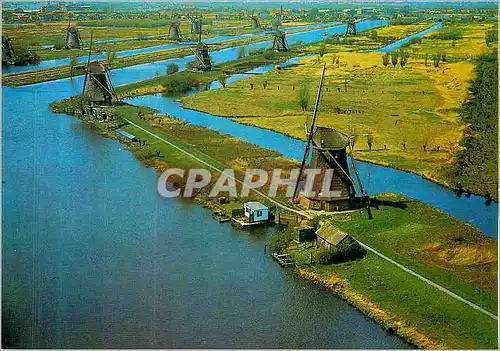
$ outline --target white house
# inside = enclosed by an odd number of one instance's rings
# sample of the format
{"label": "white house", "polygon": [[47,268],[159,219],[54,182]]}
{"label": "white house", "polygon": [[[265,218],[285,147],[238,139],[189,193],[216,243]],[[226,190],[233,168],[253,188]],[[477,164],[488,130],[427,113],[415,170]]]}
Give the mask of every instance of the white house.
{"label": "white house", "polygon": [[252,201],[253,202],[248,202],[244,203],[244,207],[245,215],[248,219],[249,223],[260,222],[268,221],[269,219],[269,209],[264,205],[258,202]]}

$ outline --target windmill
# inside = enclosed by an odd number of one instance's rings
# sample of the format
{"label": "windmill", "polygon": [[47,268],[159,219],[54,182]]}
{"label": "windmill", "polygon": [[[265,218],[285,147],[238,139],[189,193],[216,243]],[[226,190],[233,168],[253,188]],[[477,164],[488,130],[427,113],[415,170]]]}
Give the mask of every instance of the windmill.
{"label": "windmill", "polygon": [[357,35],[357,31],[356,26],[357,20],[354,18],[353,17],[349,17],[345,22],[347,23],[346,31],[345,35]]}
{"label": "windmill", "polygon": [[275,15],[275,20],[272,25],[273,29],[274,30],[278,30],[282,23],[283,15],[283,8],[281,4],[280,8],[280,12],[279,13]]}
{"label": "windmill", "polygon": [[259,19],[254,13],[255,10],[253,10],[251,16],[252,24],[252,28],[255,29],[260,29],[261,27],[261,25]]}
{"label": "windmill", "polygon": [[117,94],[112,84],[108,68],[102,63],[97,60],[90,62],[92,42],[92,35],[91,38],[87,67],[84,80],[83,89],[83,94],[89,102],[100,105],[113,105],[119,101]]}
{"label": "windmill", "polygon": [[193,49],[194,55],[194,60],[191,64],[191,69],[197,71],[211,71],[212,67],[211,59],[209,53],[208,45],[201,41],[201,27],[202,23],[200,22],[199,40],[194,50]]}
{"label": "windmill", "polygon": [[281,23],[282,14],[283,10],[281,5],[280,12],[280,14],[278,18],[277,24],[273,38],[272,50],[283,52],[285,52],[289,50],[286,38],[286,33],[280,30],[279,27]]}
{"label": "windmill", "polygon": [[169,38],[173,40],[180,41],[181,41],[180,24],[178,21],[174,21],[170,24],[169,31]]}
{"label": "windmill", "polygon": [[[356,183],[351,176],[349,170],[347,156],[347,148],[351,149],[351,156],[352,156],[352,138],[332,128],[322,127],[316,127],[317,115],[323,84],[326,65],[324,63],[317,93],[314,110],[310,125],[306,120],[305,127],[307,141],[298,179],[303,175],[305,166],[308,159],[311,146],[312,144],[312,153],[308,169],[321,169],[321,174],[315,176],[311,193],[298,195],[299,189],[299,181],[297,181],[293,196],[293,202],[299,202],[309,209],[332,211],[349,209],[353,207],[355,198],[356,188]],[[356,174],[358,185],[366,204],[367,203],[363,188],[353,160],[351,157],[351,161]],[[328,187],[329,193],[323,193],[323,182],[329,182]],[[331,178],[326,178],[328,169],[332,174]],[[370,218],[369,203],[367,208]]]}
{"label": "windmill", "polygon": [[199,34],[201,33],[202,19],[200,16],[199,18],[188,16],[191,22],[191,33],[195,34]]}
{"label": "windmill", "polygon": [[12,64],[14,61],[15,56],[13,48],[11,39],[5,36],[2,36],[2,64]]}
{"label": "windmill", "polygon": [[81,47],[81,43],[82,41],[77,28],[76,27],[71,27],[70,18],[68,21],[68,26],[66,29],[66,41],[65,48],[68,49],[74,49],[72,48],[78,49]]}

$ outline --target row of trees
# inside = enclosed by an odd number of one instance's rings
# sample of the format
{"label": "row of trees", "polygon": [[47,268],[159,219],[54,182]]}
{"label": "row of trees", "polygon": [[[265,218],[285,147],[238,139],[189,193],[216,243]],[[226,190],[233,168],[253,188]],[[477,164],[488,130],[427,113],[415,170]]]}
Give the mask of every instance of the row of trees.
{"label": "row of trees", "polygon": [[385,53],[382,57],[382,62],[385,67],[387,67],[391,62],[394,68],[397,66],[399,61],[400,66],[403,68],[405,67],[407,63],[409,58],[409,54],[406,51],[402,50],[398,52],[395,51],[390,53]]}

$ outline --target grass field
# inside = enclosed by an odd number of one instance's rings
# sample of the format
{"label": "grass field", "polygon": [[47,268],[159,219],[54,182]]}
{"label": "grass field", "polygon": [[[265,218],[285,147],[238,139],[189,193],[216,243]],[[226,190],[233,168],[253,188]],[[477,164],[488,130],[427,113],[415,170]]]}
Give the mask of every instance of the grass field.
{"label": "grass field", "polygon": [[[486,23],[463,24],[449,25],[445,26],[436,32],[427,34],[419,44],[414,44],[410,46],[410,51],[417,54],[428,53],[431,55],[437,52],[445,52],[448,57],[470,58],[475,57],[488,50],[496,50],[498,47],[498,42],[493,42],[488,46],[486,45],[485,36],[488,30],[497,29],[496,22],[488,22]],[[437,39],[441,33],[448,33],[450,32],[457,33],[457,39]]]}
{"label": "grass field", "polygon": [[[378,53],[339,53],[326,55],[322,58],[328,65],[323,94],[318,116],[318,125],[337,128],[341,131],[358,135],[355,146],[356,154],[358,158],[417,172],[431,178],[439,179],[441,166],[451,163],[452,153],[462,136],[462,126],[458,119],[458,107],[466,99],[468,82],[472,75],[473,65],[467,62],[447,63],[437,70],[425,65],[423,60],[411,59],[405,69],[382,66],[382,55]],[[302,110],[298,98],[300,87],[305,85],[310,91],[309,110],[312,106],[321,68],[315,57],[302,60],[302,65],[288,69],[276,71],[232,84],[225,89],[204,92],[182,99],[186,107],[202,110],[217,115],[235,118],[238,122],[278,131],[296,138],[305,139],[303,128],[304,122],[312,113]],[[366,141],[368,132],[373,135],[373,148],[370,152]],[[334,56],[340,59],[339,65],[331,63]],[[265,81],[269,82],[265,90],[261,83]],[[249,83],[254,83],[254,89],[250,88]],[[345,80],[349,80],[345,92]],[[215,105],[210,101],[219,101]]]}
{"label": "grass field", "polygon": [[[497,282],[497,242],[484,236],[475,228],[452,218],[425,204],[393,194],[384,194],[376,197],[389,203],[373,210],[374,220],[368,220],[365,213],[353,212],[351,220],[345,220],[345,215],[332,215],[329,220],[335,225],[367,245],[468,300],[480,304],[481,296],[479,290],[481,283],[484,290],[482,298],[484,308],[496,314],[498,301]],[[393,324],[398,321],[415,328],[436,343],[451,348],[496,348],[496,334],[497,322],[484,315],[482,342],[479,333],[479,312],[411,276],[371,253],[359,260],[331,265],[308,265],[310,251],[300,251],[292,251],[293,256],[303,264],[306,271],[317,273],[324,279],[339,279],[351,289],[364,297],[389,314],[383,323]],[[408,208],[397,207],[403,204]]]}

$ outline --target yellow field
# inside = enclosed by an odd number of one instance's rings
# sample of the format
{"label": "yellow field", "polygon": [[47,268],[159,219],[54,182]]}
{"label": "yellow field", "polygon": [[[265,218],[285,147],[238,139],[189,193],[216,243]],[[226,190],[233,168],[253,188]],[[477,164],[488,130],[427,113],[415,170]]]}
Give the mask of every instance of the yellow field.
{"label": "yellow field", "polygon": [[432,23],[420,23],[422,24],[399,25],[395,25],[387,26],[375,29],[374,29],[379,37],[393,37],[399,39],[403,38],[408,36],[422,31],[432,26]]}
{"label": "yellow field", "polygon": [[434,32],[426,35],[421,43],[411,45],[411,52],[416,53],[427,53],[431,54],[438,52],[445,52],[449,56],[464,58],[471,58],[479,55],[489,49],[498,49],[498,43],[492,43],[489,48],[486,46],[485,35],[487,31],[494,28],[494,23],[486,23],[482,24],[475,24],[459,25],[455,26],[464,33],[462,38],[454,41],[452,40],[431,39]]}
{"label": "yellow field", "polygon": [[[425,65],[423,60],[410,59],[406,68],[383,67],[380,53],[336,53],[340,58],[340,65],[332,64],[332,54],[326,54],[323,59],[328,65],[318,120],[318,125],[336,128],[343,132],[358,135],[355,148],[358,158],[417,172],[439,180],[441,167],[451,161],[452,153],[457,147],[462,135],[457,109],[467,96],[467,82],[472,79],[473,65],[468,62],[445,63],[437,70]],[[316,58],[303,59],[301,66],[250,78],[233,84],[226,88],[192,95],[183,100],[186,106],[223,116],[236,118],[238,122],[274,130],[304,140],[304,121],[311,116],[311,111],[302,111],[298,101],[298,92],[303,85],[308,86],[310,91],[310,108],[313,102],[321,67]],[[372,151],[368,150],[367,133],[372,133],[374,141]],[[263,80],[269,83],[265,90],[262,85]],[[344,80],[348,80],[346,93]],[[250,83],[254,83],[254,89],[250,89]]]}

